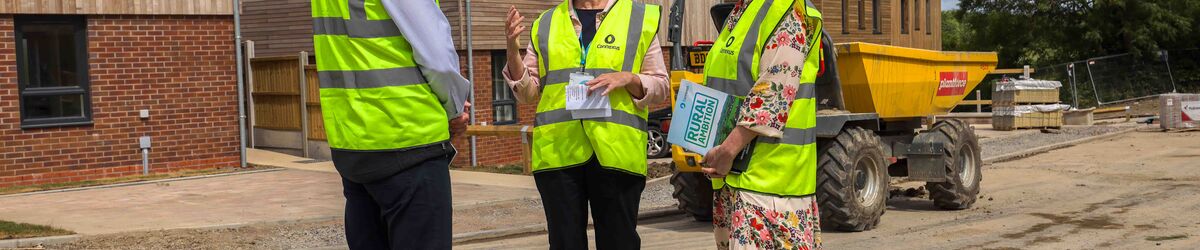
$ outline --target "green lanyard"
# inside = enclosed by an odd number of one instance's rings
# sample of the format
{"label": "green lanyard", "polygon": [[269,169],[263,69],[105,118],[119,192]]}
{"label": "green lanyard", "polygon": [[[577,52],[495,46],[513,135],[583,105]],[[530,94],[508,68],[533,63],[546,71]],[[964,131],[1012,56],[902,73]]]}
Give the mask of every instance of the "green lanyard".
{"label": "green lanyard", "polygon": [[588,54],[590,42],[589,44],[584,44],[582,34],[580,34],[579,39],[579,41],[581,45],[582,55],[580,61],[580,72],[584,72],[585,67],[586,63],[587,54]]}

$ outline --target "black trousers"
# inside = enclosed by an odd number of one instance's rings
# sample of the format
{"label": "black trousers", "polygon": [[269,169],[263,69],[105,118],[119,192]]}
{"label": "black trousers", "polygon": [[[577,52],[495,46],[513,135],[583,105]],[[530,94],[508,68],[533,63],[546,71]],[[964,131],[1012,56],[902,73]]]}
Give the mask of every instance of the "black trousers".
{"label": "black trousers", "polygon": [[345,178],[342,179],[346,201],[345,218],[346,237],[350,249],[450,249],[452,242],[452,218],[451,187],[448,167],[453,155],[438,157],[424,161],[387,178],[369,183],[356,183]]}
{"label": "black trousers", "polygon": [[590,160],[580,166],[535,173],[534,178],[541,197],[547,220],[550,249],[588,249],[588,239],[586,234],[588,209],[590,204],[595,232],[597,249],[640,249],[640,238],[636,230],[640,197],[645,187],[645,177],[601,167],[594,156]]}

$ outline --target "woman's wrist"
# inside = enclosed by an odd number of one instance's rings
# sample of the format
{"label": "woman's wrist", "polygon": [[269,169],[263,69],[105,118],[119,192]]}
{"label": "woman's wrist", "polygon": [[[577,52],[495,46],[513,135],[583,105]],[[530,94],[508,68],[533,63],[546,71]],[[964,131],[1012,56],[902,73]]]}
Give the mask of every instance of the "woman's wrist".
{"label": "woman's wrist", "polygon": [[645,90],[642,84],[641,78],[636,74],[632,73],[628,73],[630,78],[627,83],[624,87],[628,93],[629,93],[635,98],[639,99],[645,97]]}

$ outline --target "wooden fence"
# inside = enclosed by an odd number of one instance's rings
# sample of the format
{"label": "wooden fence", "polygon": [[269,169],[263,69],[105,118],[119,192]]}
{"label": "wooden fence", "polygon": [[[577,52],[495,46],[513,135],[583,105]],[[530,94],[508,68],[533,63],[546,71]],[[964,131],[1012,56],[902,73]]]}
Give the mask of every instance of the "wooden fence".
{"label": "wooden fence", "polygon": [[301,149],[308,156],[307,140],[325,140],[326,137],[322,120],[318,89],[319,83],[315,66],[309,62],[316,62],[307,52],[301,52],[294,56],[255,58],[249,59],[249,76],[252,113],[251,120],[254,128],[302,132]]}

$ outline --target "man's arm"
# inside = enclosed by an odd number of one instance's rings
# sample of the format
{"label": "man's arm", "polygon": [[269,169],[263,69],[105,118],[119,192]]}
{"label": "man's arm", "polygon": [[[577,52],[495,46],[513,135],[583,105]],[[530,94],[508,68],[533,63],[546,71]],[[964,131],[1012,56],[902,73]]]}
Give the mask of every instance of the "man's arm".
{"label": "man's arm", "polygon": [[460,73],[458,56],[453,44],[449,22],[433,0],[382,0],[383,5],[407,41],[411,45],[415,59],[432,90],[438,96],[450,119],[457,118],[463,111],[465,102],[469,96],[472,86]]}

